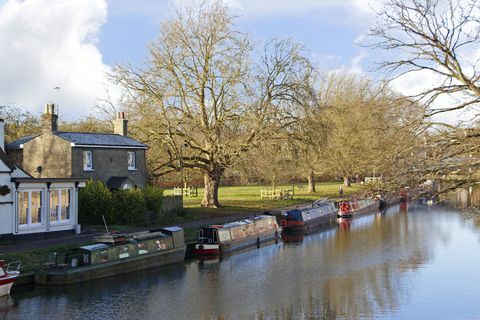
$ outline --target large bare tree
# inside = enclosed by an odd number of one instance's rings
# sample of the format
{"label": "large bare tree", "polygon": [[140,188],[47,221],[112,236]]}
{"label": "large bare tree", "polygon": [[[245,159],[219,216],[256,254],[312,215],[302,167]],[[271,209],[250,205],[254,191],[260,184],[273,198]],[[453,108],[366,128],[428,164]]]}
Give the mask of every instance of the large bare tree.
{"label": "large bare tree", "polygon": [[[401,77],[408,73],[425,72],[434,75],[438,80],[437,84],[420,92],[413,97],[429,108],[429,116],[439,113],[476,107],[480,101],[480,71],[478,67],[478,48],[480,44],[480,2],[476,0],[388,0],[383,11],[379,12],[379,18],[376,26],[371,29],[372,41],[372,47],[379,48],[391,53],[388,59],[380,63],[380,67],[392,73],[393,77]],[[448,99],[448,105],[440,105],[439,98],[447,95],[455,99]]]}
{"label": "large bare tree", "polygon": [[300,48],[288,41],[270,41],[260,57],[252,58],[252,47],[247,36],[235,28],[234,19],[221,2],[188,7],[178,12],[175,17],[162,24],[158,40],[149,45],[150,58],[145,69],[140,70],[124,67],[117,68],[116,78],[130,94],[135,103],[139,128],[146,142],[158,150],[150,166],[150,174],[157,176],[187,168],[201,170],[204,175],[205,190],[202,206],[219,207],[218,190],[222,175],[248,150],[256,146],[289,120],[282,115],[286,112],[285,101],[292,100],[294,91],[301,78],[299,74],[305,61],[299,54]]}

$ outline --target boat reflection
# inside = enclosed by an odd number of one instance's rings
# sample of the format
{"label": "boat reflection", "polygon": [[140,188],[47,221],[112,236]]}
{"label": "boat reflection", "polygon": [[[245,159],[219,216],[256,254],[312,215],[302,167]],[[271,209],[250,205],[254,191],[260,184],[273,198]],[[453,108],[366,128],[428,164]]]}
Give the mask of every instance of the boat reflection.
{"label": "boat reflection", "polygon": [[338,218],[337,221],[339,226],[341,230],[350,230],[353,219],[354,218]]}
{"label": "boat reflection", "polygon": [[9,295],[5,296],[0,297],[0,318],[6,318],[6,317],[10,311],[14,309],[15,305],[15,302],[13,298]]}
{"label": "boat reflection", "polygon": [[287,231],[282,231],[281,236],[282,241],[287,244],[301,244],[304,240],[305,236],[310,235],[316,234],[321,232],[336,228],[337,224],[334,218],[329,220],[323,223],[306,225],[303,230]]}

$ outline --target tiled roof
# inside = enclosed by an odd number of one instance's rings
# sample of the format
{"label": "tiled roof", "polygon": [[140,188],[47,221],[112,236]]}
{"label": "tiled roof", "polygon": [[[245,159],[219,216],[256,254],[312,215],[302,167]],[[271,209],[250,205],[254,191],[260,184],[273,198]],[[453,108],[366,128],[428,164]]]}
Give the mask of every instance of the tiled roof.
{"label": "tiled roof", "polygon": [[[147,148],[147,145],[129,137],[116,134],[88,133],[70,132],[56,132],[55,135],[67,141],[80,145],[103,146],[126,147],[143,148]],[[7,149],[20,149],[20,146],[38,136],[39,135],[32,135],[23,137],[11,143],[6,146]]]}
{"label": "tiled roof", "polygon": [[38,136],[39,135],[30,135],[18,139],[6,145],[6,149],[18,149],[22,148],[20,146],[25,143],[29,141]]}
{"label": "tiled roof", "polygon": [[80,145],[105,146],[120,146],[131,147],[146,148],[146,145],[136,140],[129,137],[116,134],[85,133],[69,132],[57,132],[56,135],[63,139]]}

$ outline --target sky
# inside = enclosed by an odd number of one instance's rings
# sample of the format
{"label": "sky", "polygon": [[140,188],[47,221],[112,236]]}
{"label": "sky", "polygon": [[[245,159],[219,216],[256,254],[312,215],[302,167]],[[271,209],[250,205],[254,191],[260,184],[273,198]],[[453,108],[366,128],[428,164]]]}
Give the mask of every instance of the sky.
{"label": "sky", "polygon": [[[154,40],[158,35],[161,23],[174,15],[175,10],[192,0],[0,0],[0,105],[14,105],[39,115],[46,103],[56,103],[59,107],[60,117],[66,120],[75,120],[94,113],[93,106],[106,97],[107,93],[114,97],[119,95],[120,89],[110,83],[107,75],[117,63],[142,68],[147,58],[147,43]],[[345,70],[375,78],[380,76],[372,71],[375,61],[382,59],[381,54],[356,44],[365,38],[374,18],[373,9],[381,8],[382,0],[224,0],[237,17],[237,28],[248,33],[258,45],[270,38],[291,38],[303,44],[307,55],[315,61],[324,71]],[[406,92],[419,83],[417,79],[408,79],[397,86]]]}

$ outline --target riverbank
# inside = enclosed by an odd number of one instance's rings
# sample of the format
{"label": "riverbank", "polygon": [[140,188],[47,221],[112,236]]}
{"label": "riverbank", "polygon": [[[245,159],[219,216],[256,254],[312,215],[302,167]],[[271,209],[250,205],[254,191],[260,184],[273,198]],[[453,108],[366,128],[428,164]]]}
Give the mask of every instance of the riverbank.
{"label": "riverbank", "polygon": [[[198,230],[202,226],[212,224],[222,224],[245,218],[257,214],[261,214],[266,211],[278,215],[283,210],[309,205],[314,200],[324,197],[333,198],[337,196],[339,182],[318,183],[316,193],[308,193],[307,188],[291,187],[296,190],[294,199],[283,200],[261,199],[260,194],[261,186],[248,186],[224,187],[220,189],[220,201],[224,206],[220,208],[200,208],[201,195],[204,190],[199,189],[199,197],[191,198],[185,196],[185,212],[181,215],[172,217],[162,224],[147,226],[110,226],[110,230],[114,229],[127,233],[150,229],[176,225],[184,228],[186,242],[193,242],[196,238]],[[23,265],[22,270],[25,274],[39,269],[47,260],[52,261],[54,252],[60,257],[69,249],[93,242],[93,237],[104,232],[104,226],[87,226],[80,235],[72,235],[56,238],[0,245],[0,258],[9,261],[22,261]],[[360,190],[360,186],[353,185],[343,189],[346,196],[354,194]],[[281,186],[277,188],[286,188],[289,186]]]}

